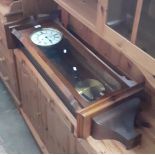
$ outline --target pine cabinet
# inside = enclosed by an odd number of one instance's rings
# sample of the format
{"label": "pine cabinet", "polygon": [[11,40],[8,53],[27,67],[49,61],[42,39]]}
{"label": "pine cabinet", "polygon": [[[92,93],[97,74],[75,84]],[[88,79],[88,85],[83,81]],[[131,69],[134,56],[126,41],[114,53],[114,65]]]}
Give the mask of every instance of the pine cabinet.
{"label": "pine cabinet", "polygon": [[64,108],[60,109],[58,105],[63,106],[63,104],[61,101],[52,89],[51,89],[31,63],[21,51],[15,51],[15,55],[16,59],[18,76],[20,89],[21,99],[21,107],[25,113],[28,117],[33,126],[37,132],[39,134],[40,138],[47,148],[47,150],[51,153],[87,153],[81,142],[83,141],[81,140],[76,138],[73,134],[71,130],[71,125],[67,118],[65,117],[65,113],[63,113]]}

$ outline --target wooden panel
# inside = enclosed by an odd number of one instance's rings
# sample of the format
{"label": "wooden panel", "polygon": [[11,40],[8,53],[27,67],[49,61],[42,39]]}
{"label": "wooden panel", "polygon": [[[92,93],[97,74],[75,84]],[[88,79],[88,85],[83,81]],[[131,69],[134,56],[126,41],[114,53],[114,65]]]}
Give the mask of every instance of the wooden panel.
{"label": "wooden panel", "polygon": [[49,103],[48,105],[47,112],[47,119],[48,131],[47,135],[48,133],[47,140],[47,147],[49,150],[49,152],[54,153],[68,153],[69,149],[69,130],[65,125],[60,119],[58,115],[55,111],[53,105]]}
{"label": "wooden panel", "polygon": [[98,0],[79,0],[75,1],[71,0],[53,0],[57,3],[63,8],[69,12],[70,13],[72,12],[77,18],[78,19],[83,23],[84,23],[89,27],[94,28],[96,27],[97,13],[97,4]]}
{"label": "wooden panel", "polygon": [[103,33],[104,32],[104,28],[106,24],[107,20],[107,12],[108,4],[108,0],[98,0],[97,11],[97,17],[96,24],[96,28],[99,33]]}
{"label": "wooden panel", "polygon": [[14,58],[13,52],[12,50],[8,50],[8,49],[4,47],[4,46],[0,41],[0,64],[1,68],[0,73],[1,71],[1,77],[4,82],[9,86],[9,90],[13,92],[15,97],[18,99],[19,99],[18,85],[16,75],[16,71],[15,67]]}
{"label": "wooden panel", "polygon": [[43,0],[21,0],[22,8],[22,9],[24,16],[27,16],[41,14],[41,13],[44,14],[49,14],[53,11],[52,10],[56,8],[56,4],[54,3],[50,0],[46,0],[46,4]]}
{"label": "wooden panel", "polygon": [[[78,153],[87,153],[93,151],[93,149],[91,150],[92,151],[86,150],[91,148],[89,144],[85,141],[85,142],[82,142],[85,140],[80,141],[75,137],[74,136],[72,132],[75,125],[75,119],[66,108],[61,101],[56,95],[53,91],[43,79],[40,74],[39,74],[28,60],[21,52],[17,51],[15,52],[17,63],[19,80],[20,82],[20,87],[22,99],[22,106],[23,110],[26,114],[35,128],[43,142],[47,148],[50,153],[71,153],[69,152]],[[83,147],[83,143],[85,144],[85,145],[87,149],[84,148]]]}

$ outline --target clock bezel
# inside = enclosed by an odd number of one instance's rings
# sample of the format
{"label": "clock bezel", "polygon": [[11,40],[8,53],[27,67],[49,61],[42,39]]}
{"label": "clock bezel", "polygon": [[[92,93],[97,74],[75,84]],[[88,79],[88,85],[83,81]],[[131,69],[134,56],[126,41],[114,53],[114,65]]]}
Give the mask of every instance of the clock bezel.
{"label": "clock bezel", "polygon": [[[31,36],[30,34],[30,39],[32,43],[38,46],[43,47],[50,47],[58,45],[63,39],[63,33],[59,30],[55,28],[51,27],[44,27],[40,28],[32,32]],[[59,32],[59,33],[61,37],[60,41],[58,43],[50,45],[40,45],[36,43],[32,40],[32,36],[37,32],[39,32],[39,30],[51,30],[51,29],[56,31]]]}

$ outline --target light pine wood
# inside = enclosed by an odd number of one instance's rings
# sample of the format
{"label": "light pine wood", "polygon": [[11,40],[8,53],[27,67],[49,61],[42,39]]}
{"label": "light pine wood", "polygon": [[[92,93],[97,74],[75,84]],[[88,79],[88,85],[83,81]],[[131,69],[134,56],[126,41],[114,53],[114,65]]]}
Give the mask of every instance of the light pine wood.
{"label": "light pine wood", "polygon": [[0,17],[1,21],[5,22],[8,21],[14,20],[18,18],[16,17],[21,18],[22,16],[22,8],[20,0],[18,1],[13,1],[7,2],[7,5],[4,5],[4,3],[0,1]]}
{"label": "light pine wood", "polygon": [[108,4],[108,0],[98,0],[97,8],[97,12],[96,27],[97,31],[99,31],[99,33],[103,33],[104,32],[104,28],[106,24],[107,20],[107,14]]}
{"label": "light pine wood", "polygon": [[142,8],[143,4],[143,0],[137,0],[137,4],[136,11],[134,19],[133,28],[131,36],[131,42],[135,44],[136,43],[138,30],[140,20],[141,16]]}
{"label": "light pine wood", "polygon": [[15,52],[18,70],[18,76],[20,81],[21,99],[22,106],[21,107],[24,113],[29,121],[29,123],[33,124],[34,128],[39,135],[40,138],[50,153],[84,153],[93,152],[93,150],[87,142],[83,140],[76,139],[73,133],[73,128],[75,124],[75,119],[66,108],[62,102],[44,80],[38,72],[24,55],[21,51],[17,50]]}
{"label": "light pine wood", "polygon": [[[95,29],[96,25],[96,20],[97,12],[96,14],[97,6],[97,0],[85,0],[87,1],[79,0],[75,1],[71,0],[54,0],[56,3],[64,9],[68,11],[67,12],[70,14],[73,13],[76,18],[81,22],[84,24],[88,25],[87,26],[92,28]],[[86,4],[90,3],[90,6],[89,6]]]}
{"label": "light pine wood", "polygon": [[24,112],[22,108],[20,108],[20,112],[21,114],[28,126],[31,131],[32,135],[34,136],[37,143],[40,148],[40,150],[43,151],[41,152],[45,154],[49,154],[49,153],[46,147],[40,138],[37,132],[33,126],[31,122],[27,116]]}
{"label": "light pine wood", "polygon": [[54,1],[48,0],[45,1],[41,0],[20,0],[21,2],[23,14],[25,16],[37,15],[42,13],[43,14],[51,14],[52,10],[56,8],[56,4],[54,3],[52,2]]}

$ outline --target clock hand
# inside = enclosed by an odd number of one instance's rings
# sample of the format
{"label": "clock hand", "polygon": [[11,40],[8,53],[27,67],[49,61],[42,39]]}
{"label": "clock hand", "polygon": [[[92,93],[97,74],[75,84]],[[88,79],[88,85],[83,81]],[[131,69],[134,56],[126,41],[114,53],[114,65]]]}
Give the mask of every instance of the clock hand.
{"label": "clock hand", "polygon": [[49,41],[52,43],[54,42],[50,39]]}
{"label": "clock hand", "polygon": [[46,39],[51,43],[52,43],[52,41],[49,37],[45,36]]}
{"label": "clock hand", "polygon": [[54,34],[54,38],[59,38],[59,35],[58,34]]}

